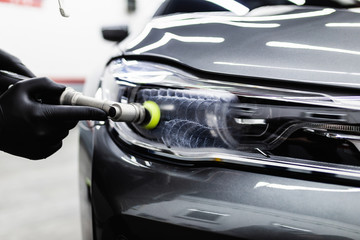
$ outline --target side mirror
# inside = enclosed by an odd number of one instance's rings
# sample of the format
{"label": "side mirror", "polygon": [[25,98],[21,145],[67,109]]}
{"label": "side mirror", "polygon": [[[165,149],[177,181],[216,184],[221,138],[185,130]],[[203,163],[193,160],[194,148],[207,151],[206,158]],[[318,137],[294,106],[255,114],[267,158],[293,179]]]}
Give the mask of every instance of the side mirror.
{"label": "side mirror", "polygon": [[107,26],[102,28],[102,35],[104,39],[109,41],[120,42],[126,38],[129,35],[128,28],[127,26]]}

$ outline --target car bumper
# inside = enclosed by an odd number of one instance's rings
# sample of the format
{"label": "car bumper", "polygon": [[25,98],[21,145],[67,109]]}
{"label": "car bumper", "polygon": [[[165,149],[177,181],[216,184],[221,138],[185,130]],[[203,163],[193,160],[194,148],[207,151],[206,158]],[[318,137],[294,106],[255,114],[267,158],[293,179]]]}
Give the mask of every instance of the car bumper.
{"label": "car bumper", "polygon": [[250,171],[237,167],[172,163],[170,158],[166,161],[148,158],[129,153],[127,146],[122,146],[114,142],[106,126],[98,126],[81,130],[81,147],[80,156],[81,172],[80,176],[82,183],[86,177],[91,180],[90,195],[95,239],[134,239],[169,238],[231,239],[235,238],[244,239],[360,239],[360,208],[358,202],[360,198],[360,189],[355,187],[274,175],[267,172]]}

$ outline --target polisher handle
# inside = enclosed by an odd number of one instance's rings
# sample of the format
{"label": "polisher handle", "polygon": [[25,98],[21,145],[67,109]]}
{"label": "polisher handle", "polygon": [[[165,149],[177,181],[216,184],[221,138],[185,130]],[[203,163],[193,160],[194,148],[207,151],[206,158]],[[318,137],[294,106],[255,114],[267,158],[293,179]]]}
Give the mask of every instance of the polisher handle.
{"label": "polisher handle", "polygon": [[91,97],[85,96],[82,93],[78,92],[72,88],[67,87],[62,94],[60,98],[60,104],[65,105],[69,105],[88,106],[97,108],[101,109],[106,112],[111,120],[119,122],[132,122],[140,124],[144,122],[145,116],[145,108],[141,104],[135,103],[120,103],[106,100],[102,100]]}

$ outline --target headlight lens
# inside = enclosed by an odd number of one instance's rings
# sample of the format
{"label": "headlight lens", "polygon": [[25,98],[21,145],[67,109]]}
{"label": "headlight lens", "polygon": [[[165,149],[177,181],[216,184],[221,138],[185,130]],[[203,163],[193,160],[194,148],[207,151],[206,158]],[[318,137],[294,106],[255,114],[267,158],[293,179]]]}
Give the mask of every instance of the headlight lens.
{"label": "headlight lens", "polygon": [[360,164],[358,147],[360,138],[360,105],[358,96],[320,93],[243,84],[199,78],[182,70],[165,65],[151,62],[118,59],[112,62],[105,72],[101,90],[103,97],[114,101],[143,103],[148,100],[156,102],[161,108],[161,121],[155,129],[147,130],[135,124],[117,123],[111,122],[111,126],[116,129],[122,141],[151,151],[151,153],[189,161],[218,161],[233,162],[254,165],[272,165],[290,167],[298,171],[324,171],[335,174],[339,170],[348,177],[359,177],[357,168]]}

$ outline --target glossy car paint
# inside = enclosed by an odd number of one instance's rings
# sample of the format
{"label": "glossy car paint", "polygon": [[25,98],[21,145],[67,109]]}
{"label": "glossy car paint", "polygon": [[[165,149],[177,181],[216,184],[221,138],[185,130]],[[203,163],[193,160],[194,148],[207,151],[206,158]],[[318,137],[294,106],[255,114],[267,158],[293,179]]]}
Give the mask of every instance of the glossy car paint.
{"label": "glossy car paint", "polygon": [[[139,44],[131,47],[127,53],[158,57],[174,60],[183,64],[203,71],[241,76],[247,76],[301,82],[317,82],[323,84],[343,85],[348,84],[354,87],[358,87],[360,45],[357,40],[360,28],[355,23],[360,17],[359,12],[346,10],[338,10],[327,8],[285,6],[279,7],[274,6],[260,8],[244,16],[237,16],[229,14],[209,13],[188,14],[180,16],[170,16],[164,19],[159,19],[148,25],[143,33],[134,41]],[[189,48],[193,49],[190,51],[183,51]]]}
{"label": "glossy car paint", "polygon": [[[94,225],[98,239],[116,239],[115,236],[125,236],[129,239],[163,238],[192,237],[215,239],[225,239],[235,237],[243,239],[358,239],[360,235],[360,222],[359,218],[360,210],[357,203],[360,196],[360,188],[352,185],[322,183],[320,179],[301,179],[301,175],[287,176],[275,171],[267,170],[244,169],[236,166],[226,166],[187,164],[177,164],[160,160],[151,160],[141,153],[135,154],[125,146],[115,144],[106,127],[102,126],[93,129],[95,147],[93,151],[92,202],[94,210]],[[82,163],[91,163],[91,159],[82,159]]]}
{"label": "glossy car paint", "polygon": [[[83,222],[86,237],[91,237],[94,229],[94,239],[181,239],[186,238],[199,239],[360,239],[360,209],[357,203],[360,196],[359,182],[352,180],[339,181],[335,178],[284,172],[280,169],[254,168],[239,165],[189,162],[183,163],[164,158],[154,158],[149,152],[136,149],[121,142],[109,125],[103,123],[83,122],[81,126],[80,172],[81,189],[89,188],[89,195],[83,194],[82,205],[90,201],[91,205],[83,206],[83,215],[92,211],[93,222]],[[175,23],[182,26],[159,28],[160,24],[171,25],[169,19],[150,24],[140,39],[135,40],[132,48],[122,55],[132,59],[148,59],[165,63],[183,65],[202,72],[249,77],[256,83],[258,78],[277,79],[289,85],[296,81],[336,85],[349,84],[353,87],[357,87],[359,63],[357,53],[360,48],[355,42],[360,28],[348,27],[331,27],[330,23],[347,23],[359,18],[357,13],[344,10],[327,10],[323,8],[273,7],[265,9],[286,19],[273,20],[271,13],[265,22],[265,16],[249,16],[252,20],[230,21],[219,12],[204,18],[207,22],[214,18],[223,23],[195,23],[204,19],[201,14],[186,15],[196,24],[188,25],[178,19]],[[250,24],[279,24],[271,28],[259,28],[233,25]],[[327,13],[319,16],[288,18],[290,14]],[[292,43],[281,47],[281,43]],[[254,17],[263,19],[255,22]]]}

